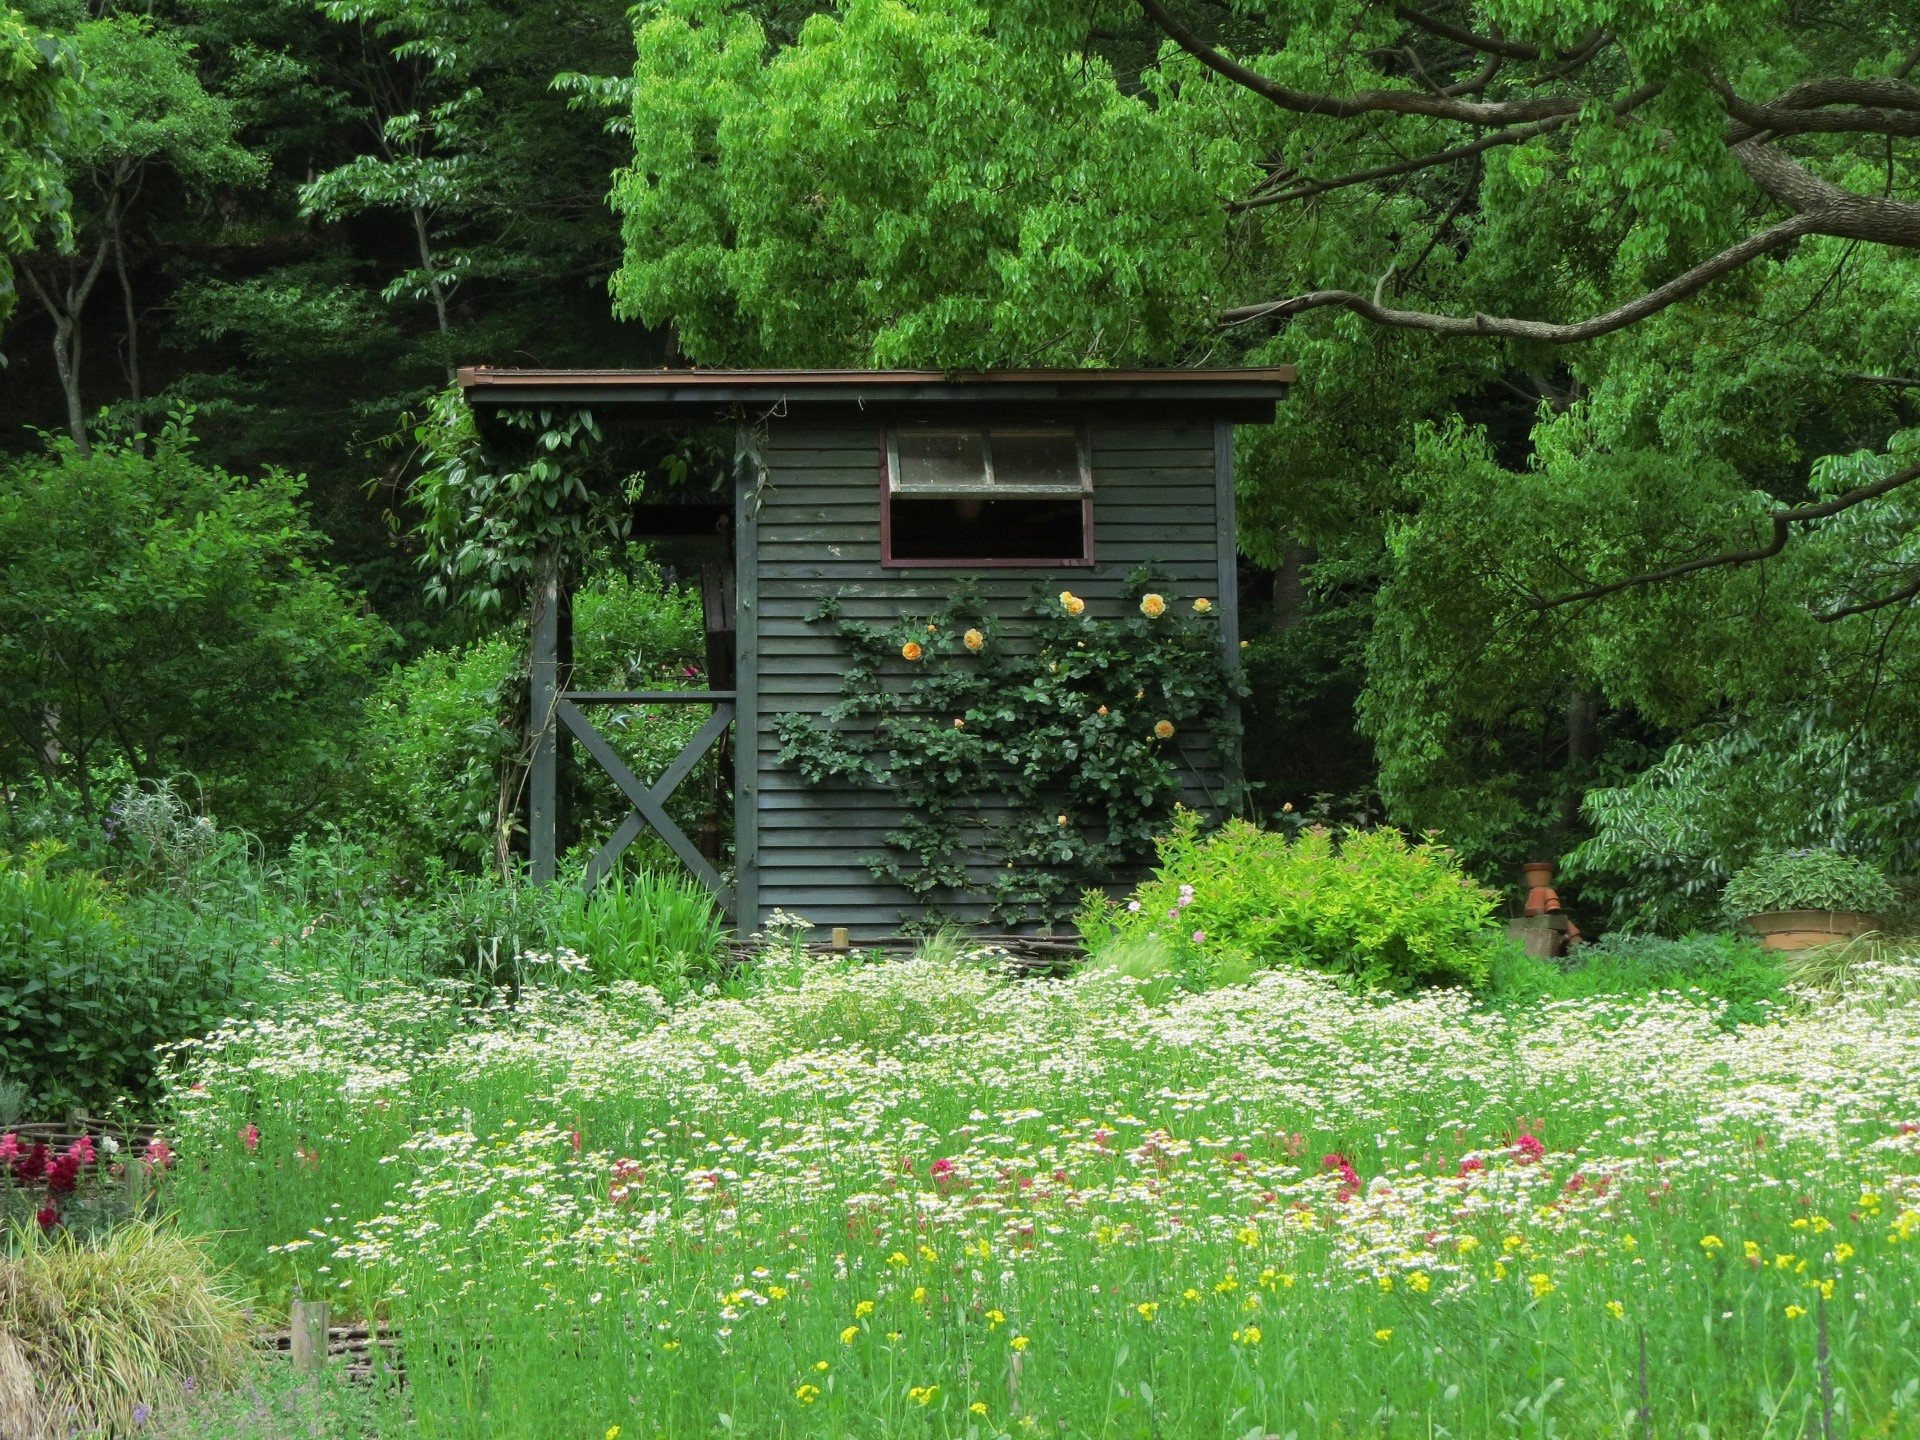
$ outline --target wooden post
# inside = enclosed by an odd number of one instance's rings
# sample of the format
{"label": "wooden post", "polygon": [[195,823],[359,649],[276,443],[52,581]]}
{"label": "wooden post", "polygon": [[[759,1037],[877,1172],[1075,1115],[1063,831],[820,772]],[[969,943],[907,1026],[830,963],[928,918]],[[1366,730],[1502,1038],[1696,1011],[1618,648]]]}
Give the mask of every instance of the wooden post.
{"label": "wooden post", "polygon": [[758,928],[758,779],[760,732],[757,680],[758,648],[757,530],[761,458],[753,446],[750,430],[744,425],[737,428],[735,460],[735,672],[736,714],[733,745],[735,825],[734,922],[739,934],[747,934]]}
{"label": "wooden post", "polygon": [[[1214,425],[1216,501],[1217,599],[1220,631],[1225,663],[1234,674],[1240,671],[1235,459],[1233,423],[1219,418]],[[1246,792],[1242,789],[1243,771],[1239,740],[1223,745],[1216,739],[1226,783],[1227,807],[1234,813],[1246,813]],[[1238,699],[1230,699],[1225,712],[1230,723],[1237,725],[1241,716]]]}
{"label": "wooden post", "polygon": [[850,950],[850,932],[849,927],[839,926],[832,928],[832,949],[843,952]]}
{"label": "wooden post", "polygon": [[550,555],[543,560],[535,578],[532,597],[530,687],[529,858],[532,881],[536,884],[549,884],[556,878],[559,847],[559,724],[556,711],[560,687],[560,608],[562,600],[557,557]]}
{"label": "wooden post", "polygon": [[300,1372],[315,1372],[325,1367],[328,1351],[329,1325],[329,1306],[327,1302],[293,1300],[290,1321],[291,1356],[294,1369]]}

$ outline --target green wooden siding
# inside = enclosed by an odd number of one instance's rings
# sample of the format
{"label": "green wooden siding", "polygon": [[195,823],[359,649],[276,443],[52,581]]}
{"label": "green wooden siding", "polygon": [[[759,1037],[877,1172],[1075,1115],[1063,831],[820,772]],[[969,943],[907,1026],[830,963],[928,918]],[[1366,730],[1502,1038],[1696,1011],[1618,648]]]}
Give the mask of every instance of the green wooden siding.
{"label": "green wooden siding", "polygon": [[[1089,425],[1094,487],[1095,563],[1092,567],[882,570],[880,563],[881,427],[774,421],[762,453],[770,474],[752,523],[740,526],[741,783],[743,833],[752,859],[740,884],[742,927],[758,928],[775,908],[804,916],[820,927],[847,926],[857,939],[893,935],[915,911],[907,893],[874,879],[865,858],[885,851],[883,835],[902,818],[881,791],[805,785],[795,771],[777,764],[771,717],[789,711],[818,713],[838,700],[845,654],[831,627],[803,619],[825,595],[837,594],[846,616],[880,622],[941,603],[957,579],[968,578],[1000,613],[1017,622],[1037,578],[1082,595],[1098,615],[1118,614],[1125,574],[1149,560],[1166,567],[1181,598],[1209,594],[1231,620],[1231,515],[1219,511],[1232,479],[1222,475],[1217,428],[1209,416],[1187,422],[1100,423]],[[1203,736],[1182,739],[1195,771],[1186,786],[1186,803],[1212,809],[1227,784],[1222,759]],[[952,911],[970,923],[989,924],[985,906],[949,904]],[[745,676],[752,656],[752,703]]]}

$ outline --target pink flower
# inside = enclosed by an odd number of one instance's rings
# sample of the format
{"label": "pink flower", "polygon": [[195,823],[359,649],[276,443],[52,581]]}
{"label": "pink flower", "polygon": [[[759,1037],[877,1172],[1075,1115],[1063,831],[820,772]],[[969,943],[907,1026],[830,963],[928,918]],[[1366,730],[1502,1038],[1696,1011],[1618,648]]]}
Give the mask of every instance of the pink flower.
{"label": "pink flower", "polygon": [[1485,1161],[1479,1157],[1470,1157],[1461,1161],[1458,1173],[1462,1176],[1478,1171],[1485,1171]]}
{"label": "pink flower", "polygon": [[260,1142],[260,1133],[255,1123],[249,1122],[239,1133],[245,1147],[250,1152],[258,1150]]}
{"label": "pink flower", "polygon": [[17,1133],[10,1132],[0,1136],[0,1160],[9,1160],[23,1153]]}
{"label": "pink flower", "polygon": [[174,1154],[164,1140],[156,1136],[150,1139],[145,1149],[143,1157],[150,1170],[157,1170],[167,1168],[173,1163]]}
{"label": "pink flower", "polygon": [[[1127,909],[1130,913],[1138,913],[1141,909],[1141,903],[1137,900],[1128,902]],[[7,1139],[13,1139],[10,1135]]]}
{"label": "pink flower", "polygon": [[1206,940],[1206,932],[1201,929],[1196,929],[1192,935],[1192,942],[1196,944],[1203,944]]}
{"label": "pink flower", "polygon": [[1247,1157],[1245,1153],[1241,1151],[1234,1151],[1227,1157],[1228,1163],[1237,1164],[1241,1164],[1246,1163]]}
{"label": "pink flower", "polygon": [[571,1131],[571,1144],[574,1155],[580,1154],[582,1147],[582,1138],[581,1133],[577,1130]]}
{"label": "pink flower", "polygon": [[950,1174],[954,1168],[952,1162],[945,1158],[935,1159],[930,1168],[931,1175],[937,1178]]}
{"label": "pink flower", "polygon": [[1540,1161],[1546,1154],[1544,1144],[1530,1133],[1522,1133],[1514,1148],[1518,1153],[1518,1163],[1526,1164]]}
{"label": "pink flower", "polygon": [[93,1164],[96,1160],[95,1148],[90,1136],[82,1135],[72,1145],[68,1153],[83,1165]]}

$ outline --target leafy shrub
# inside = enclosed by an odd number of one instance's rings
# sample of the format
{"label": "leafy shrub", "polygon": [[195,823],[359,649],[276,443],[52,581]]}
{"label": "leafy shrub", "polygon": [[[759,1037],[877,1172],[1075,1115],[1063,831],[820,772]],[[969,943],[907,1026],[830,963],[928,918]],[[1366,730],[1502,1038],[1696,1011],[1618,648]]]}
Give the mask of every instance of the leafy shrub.
{"label": "leafy shrub", "polygon": [[1172,949],[1189,984],[1204,986],[1243,978],[1254,966],[1303,965],[1347,978],[1362,987],[1403,990],[1418,984],[1483,984],[1488,976],[1495,895],[1463,874],[1452,850],[1428,840],[1415,841],[1387,828],[1338,836],[1316,826],[1291,839],[1234,819],[1203,840],[1196,813],[1181,810],[1171,833],[1157,842],[1158,860],[1153,876],[1123,904],[1091,891],[1075,920],[1095,957],[1118,941],[1162,940]]}
{"label": "leafy shrub", "polygon": [[153,1407],[192,1388],[219,1389],[243,1371],[251,1355],[250,1330],[242,1304],[215,1280],[202,1246],[167,1225],[135,1220],[87,1241],[65,1234],[49,1239],[16,1228],[0,1261],[0,1348],[11,1341],[31,1372],[42,1419],[57,1417],[58,1428],[7,1430],[7,1434],[133,1434],[145,1423]]}
{"label": "leafy shrub", "polygon": [[630,980],[653,985],[669,998],[720,978],[725,921],[708,892],[690,877],[667,871],[642,872],[629,878],[612,877],[588,896],[576,885],[557,886],[539,927],[547,945],[567,947],[588,958],[594,978],[601,980]]}
{"label": "leafy shrub", "polygon": [[1895,891],[1878,869],[1862,860],[1826,848],[1767,854],[1736,873],[1723,891],[1722,907],[1734,919],[1770,911],[1809,910],[1853,911],[1874,914],[1894,908],[1899,901]]}
{"label": "leafy shrub", "polygon": [[151,1090],[153,1046],[202,1032],[221,1019],[234,995],[249,988],[262,973],[249,936],[236,936],[219,919],[167,896],[132,897],[115,908],[104,885],[90,874],[49,875],[43,854],[18,867],[0,864],[0,1077],[28,1086],[30,1112],[49,1113],[77,1104],[104,1107],[123,1094],[141,1096]]}
{"label": "leafy shrub", "polygon": [[1778,958],[1760,947],[1753,938],[1724,933],[1698,934],[1681,939],[1618,933],[1578,946],[1559,964],[1524,956],[1517,948],[1495,960],[1490,991],[1493,997],[1507,1003],[1645,995],[1661,991],[1698,991],[1724,1001],[1721,1023],[1757,1023],[1773,1017],[1772,1008],[1785,998],[1786,974]]}

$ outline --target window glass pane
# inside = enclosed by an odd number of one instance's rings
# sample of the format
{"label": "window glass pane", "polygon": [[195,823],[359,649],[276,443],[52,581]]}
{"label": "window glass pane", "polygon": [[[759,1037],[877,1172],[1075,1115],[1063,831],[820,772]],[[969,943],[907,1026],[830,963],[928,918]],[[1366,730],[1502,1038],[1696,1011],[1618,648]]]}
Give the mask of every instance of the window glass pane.
{"label": "window glass pane", "polygon": [[979,489],[987,484],[984,438],[980,432],[900,430],[895,439],[899,468],[895,487],[908,491]]}
{"label": "window glass pane", "polygon": [[1072,430],[1018,431],[995,429],[991,434],[994,484],[997,489],[1019,488],[1023,490],[1080,491],[1082,483],[1077,437]]}
{"label": "window glass pane", "polygon": [[891,555],[894,560],[938,560],[961,564],[983,561],[1086,559],[1087,538],[1081,497],[1008,497],[968,496],[941,498],[903,497],[891,499]]}

